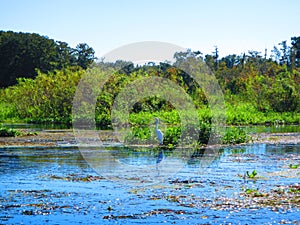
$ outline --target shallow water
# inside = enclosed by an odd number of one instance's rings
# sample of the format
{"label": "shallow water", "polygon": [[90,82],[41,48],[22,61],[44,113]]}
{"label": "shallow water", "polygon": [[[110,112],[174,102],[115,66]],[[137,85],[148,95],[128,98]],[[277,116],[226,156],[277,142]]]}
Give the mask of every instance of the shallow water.
{"label": "shallow water", "polygon": [[[169,151],[164,151],[163,159],[159,159],[160,153],[149,149],[138,152],[128,148],[89,149],[100,153],[95,160],[101,168],[91,168],[91,163],[87,163],[78,149],[73,147],[49,148],[0,148],[0,224],[174,224],[261,224],[300,223],[300,210],[299,205],[288,204],[281,207],[276,207],[269,205],[258,207],[254,200],[245,196],[245,189],[258,190],[263,193],[267,193],[279,187],[295,185],[300,182],[300,168],[296,169],[289,168],[289,164],[300,165],[300,145],[276,145],[256,144],[221,149],[209,164],[203,165],[203,155],[199,152],[194,152],[190,158],[180,157]],[[173,168],[177,173],[169,173],[169,177],[160,180],[163,170],[162,166],[166,158],[177,165],[181,162],[182,168]],[[245,176],[246,171],[254,171],[258,173],[256,179],[250,179]],[[125,171],[113,169],[117,162],[131,169]],[[150,168],[147,174],[139,168]],[[114,156],[107,158],[107,152]],[[105,172],[96,174],[95,170]],[[111,177],[106,176],[110,170]]]}

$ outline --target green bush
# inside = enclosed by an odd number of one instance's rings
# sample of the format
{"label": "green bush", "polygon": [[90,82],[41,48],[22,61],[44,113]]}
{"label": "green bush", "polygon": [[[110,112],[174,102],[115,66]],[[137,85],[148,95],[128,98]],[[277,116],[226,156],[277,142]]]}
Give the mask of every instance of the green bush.
{"label": "green bush", "polygon": [[[15,112],[14,108],[11,104],[2,102],[2,104],[0,101],[0,121],[13,121],[17,120],[16,112]],[[0,100],[1,102],[1,98]]]}
{"label": "green bush", "polygon": [[15,137],[21,135],[21,132],[18,131],[14,129],[4,127],[0,126],[0,137]]}
{"label": "green bush", "polygon": [[250,137],[244,129],[240,127],[231,127],[227,129],[225,134],[223,138],[223,143],[226,144],[238,144],[248,142],[250,139]]}
{"label": "green bush", "polygon": [[[199,129],[199,143],[203,144],[207,143],[211,131],[212,113],[204,94],[192,79],[185,74],[171,67],[162,68],[145,66],[133,68],[125,73],[121,70],[116,72],[107,71],[97,67],[88,70],[91,76],[87,79],[84,91],[91,96],[98,95],[95,107],[90,107],[91,99],[85,95],[80,110],[72,119],[72,106],[75,90],[85,71],[76,67],[71,67],[46,74],[38,71],[38,76],[34,79],[19,78],[17,85],[0,90],[0,121],[18,118],[24,121],[40,123],[60,123],[69,124],[73,121],[96,121],[97,126],[101,129],[111,129],[112,120],[111,115],[115,100],[125,86],[136,80],[152,76],[158,76],[162,78],[170,79],[180,86],[191,98],[197,107],[199,121],[199,125],[188,125],[180,131],[175,128],[170,128],[166,137],[172,143],[178,143],[178,133],[196,133],[192,131]],[[224,89],[226,103],[226,111],[227,125],[289,124],[293,123],[300,124],[299,99],[299,72],[291,72],[278,68],[273,76],[265,76],[257,74],[257,71],[245,71],[245,84],[239,87],[236,94]],[[153,118],[158,117],[170,127],[180,126],[180,114],[170,103],[158,96],[149,96],[132,105],[129,111],[129,123],[132,127],[149,125],[154,122]],[[195,115],[191,112],[184,112],[187,119]],[[128,101],[120,102],[121,107],[128,105]],[[124,119],[120,119],[120,125],[127,123]],[[193,138],[184,135],[187,142]],[[178,93],[178,101],[184,99]],[[132,90],[132,96],[136,95],[136,90]],[[176,136],[172,141],[171,134]],[[242,85],[240,80],[236,85]],[[97,89],[102,86],[101,92]],[[131,99],[129,94],[127,101]],[[89,117],[95,114],[94,118]],[[245,92],[240,93],[241,89]]]}
{"label": "green bush", "polygon": [[4,96],[6,100],[14,109],[14,111],[19,118],[24,119],[29,119],[30,122],[50,122],[71,123],[71,115],[72,103],[77,84],[79,81],[83,73],[83,69],[74,68],[70,68],[52,72],[48,74],[44,74],[38,71],[38,76],[34,79],[18,78],[18,84],[5,89]]}
{"label": "green bush", "polygon": [[169,127],[166,131],[166,133],[164,137],[164,144],[170,146],[174,147],[175,146],[177,145],[180,139],[181,133],[181,127]]}

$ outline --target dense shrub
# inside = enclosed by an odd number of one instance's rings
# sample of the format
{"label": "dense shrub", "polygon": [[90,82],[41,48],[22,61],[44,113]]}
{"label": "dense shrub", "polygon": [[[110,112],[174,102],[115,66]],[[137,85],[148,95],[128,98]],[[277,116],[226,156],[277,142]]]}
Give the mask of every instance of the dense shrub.
{"label": "dense shrub", "polygon": [[250,137],[244,129],[240,127],[230,127],[226,132],[223,138],[223,143],[226,144],[237,144],[244,143],[250,141]]}
{"label": "dense shrub", "polygon": [[38,72],[38,76],[34,79],[18,78],[18,84],[10,87],[5,90],[5,100],[14,108],[16,115],[23,119],[28,118],[34,122],[56,122],[71,123],[71,115],[72,103],[77,83],[78,83],[84,71],[80,68],[72,68],[64,69],[59,71],[55,71],[48,74]]}

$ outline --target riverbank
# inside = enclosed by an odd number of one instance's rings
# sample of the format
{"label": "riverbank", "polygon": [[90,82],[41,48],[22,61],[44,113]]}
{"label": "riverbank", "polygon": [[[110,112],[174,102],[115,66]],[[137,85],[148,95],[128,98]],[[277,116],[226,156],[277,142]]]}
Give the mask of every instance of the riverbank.
{"label": "riverbank", "polygon": [[[54,146],[77,146],[73,130],[69,129],[62,129],[60,130],[45,130],[41,131],[36,134],[27,135],[15,137],[0,137],[0,147],[5,148],[5,147],[24,146],[33,147]],[[272,144],[300,144],[300,133],[298,132],[276,133],[262,132],[264,133],[256,133],[250,134],[251,138],[251,141],[243,144],[261,143]],[[104,143],[115,143],[118,141],[114,135],[112,131],[99,131],[99,136]]]}

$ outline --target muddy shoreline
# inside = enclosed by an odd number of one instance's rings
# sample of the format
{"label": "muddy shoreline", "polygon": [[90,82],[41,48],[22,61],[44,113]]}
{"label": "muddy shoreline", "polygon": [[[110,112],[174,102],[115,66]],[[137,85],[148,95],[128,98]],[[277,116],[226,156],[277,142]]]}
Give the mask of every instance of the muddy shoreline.
{"label": "muddy shoreline", "polygon": [[[55,147],[64,146],[77,146],[77,144],[73,130],[70,129],[66,130],[45,130],[41,131],[36,134],[27,135],[15,137],[0,137],[0,148],[11,147],[18,147],[22,146],[35,147],[43,147],[51,146]],[[296,132],[297,133],[259,133],[251,134],[251,141],[243,144],[265,143],[266,144],[300,144],[300,133]],[[99,131],[99,136],[102,141],[107,144],[114,143],[118,142],[112,131]]]}

